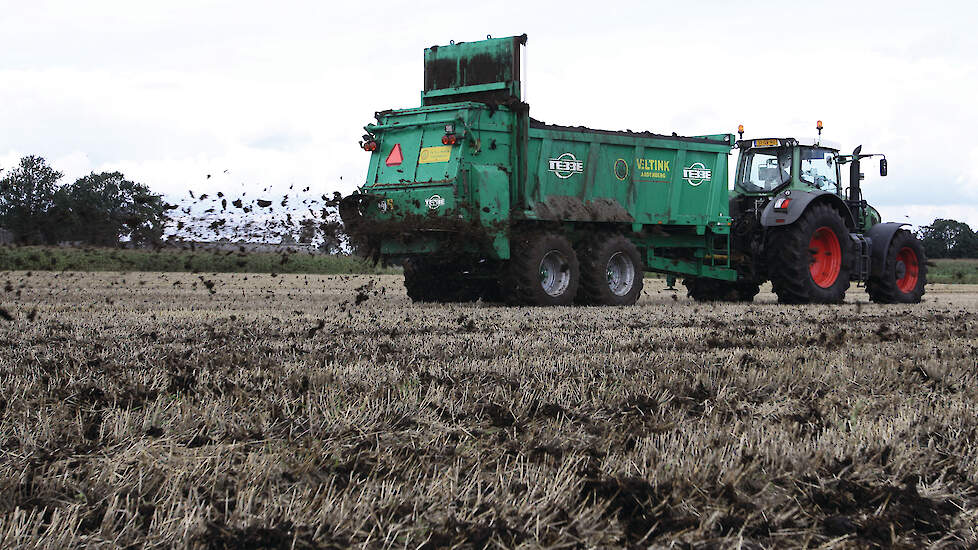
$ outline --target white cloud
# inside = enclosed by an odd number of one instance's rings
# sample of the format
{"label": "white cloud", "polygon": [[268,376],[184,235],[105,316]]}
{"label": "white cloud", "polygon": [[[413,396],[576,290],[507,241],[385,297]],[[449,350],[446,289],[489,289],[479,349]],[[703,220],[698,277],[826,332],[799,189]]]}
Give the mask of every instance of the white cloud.
{"label": "white cloud", "polygon": [[972,204],[978,203],[978,150],[972,144],[971,129],[978,125],[978,75],[972,55],[978,44],[968,25],[977,18],[974,4],[920,9],[916,4],[820,2],[816,5],[708,2],[699,4],[615,3],[596,8],[590,1],[541,4],[500,2],[488,7],[434,2],[378,2],[356,5],[316,2],[277,3],[216,1],[151,4],[116,1],[72,2],[7,2],[0,44],[0,167],[11,167],[19,154],[41,154],[71,177],[98,170],[119,170],[161,192],[174,195],[225,186],[257,194],[263,187],[313,186],[313,190],[350,192],[365,176],[367,156],[355,144],[376,110],[418,105],[423,47],[446,42],[528,32],[528,90],[532,116],[551,122],[693,134],[731,132],[743,122],[749,135],[812,137],[816,118],[824,120],[828,139],[887,153],[892,174],[884,180],[868,176],[865,193],[889,218],[938,216],[951,211],[978,227]]}

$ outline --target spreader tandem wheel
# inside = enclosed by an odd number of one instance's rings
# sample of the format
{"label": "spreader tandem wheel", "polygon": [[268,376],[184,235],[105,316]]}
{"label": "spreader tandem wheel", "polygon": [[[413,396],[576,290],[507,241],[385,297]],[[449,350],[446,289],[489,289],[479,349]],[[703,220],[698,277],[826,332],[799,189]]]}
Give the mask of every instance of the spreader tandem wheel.
{"label": "spreader tandem wheel", "polygon": [[415,302],[464,302],[475,301],[480,298],[480,289],[462,277],[460,269],[456,266],[450,263],[435,262],[425,258],[413,257],[404,261],[403,265],[404,275],[404,283],[407,295]]}
{"label": "spreader tandem wheel", "polygon": [[735,282],[697,277],[685,277],[682,284],[687,287],[687,295],[698,302],[752,302],[759,291],[759,284],[749,281],[739,281]]}
{"label": "spreader tandem wheel", "polygon": [[547,306],[572,305],[580,282],[579,263],[575,252],[568,239],[561,235],[549,232],[534,232],[517,236],[514,241],[506,276],[505,292],[507,301],[514,304]]}
{"label": "spreader tandem wheel", "polygon": [[926,258],[922,245],[909,231],[899,230],[893,237],[888,248],[881,273],[878,277],[871,277],[867,282],[866,288],[871,300],[877,303],[919,303],[925,291],[927,271]]}
{"label": "spreader tandem wheel", "polygon": [[637,249],[632,242],[620,234],[599,234],[585,241],[579,248],[581,281],[576,302],[586,305],[634,305],[641,295],[643,287],[644,277],[641,258]]}
{"label": "spreader tandem wheel", "polygon": [[815,204],[810,207],[795,224],[772,230],[768,248],[768,269],[773,288],[781,303],[792,304],[819,303],[841,303],[850,284],[850,272],[853,255],[848,230],[838,212],[830,206],[823,204]]}

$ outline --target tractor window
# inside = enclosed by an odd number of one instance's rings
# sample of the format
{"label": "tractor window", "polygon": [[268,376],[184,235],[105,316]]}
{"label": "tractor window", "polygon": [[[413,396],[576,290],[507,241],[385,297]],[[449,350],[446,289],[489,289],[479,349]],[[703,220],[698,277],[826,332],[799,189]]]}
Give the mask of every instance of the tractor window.
{"label": "tractor window", "polygon": [[766,149],[753,149],[743,154],[741,160],[740,175],[736,184],[746,192],[753,193],[771,191],[790,181],[791,177],[791,148],[768,148]]}
{"label": "tractor window", "polygon": [[830,149],[812,148],[801,148],[800,176],[803,181],[818,189],[838,193],[839,183],[836,153]]}

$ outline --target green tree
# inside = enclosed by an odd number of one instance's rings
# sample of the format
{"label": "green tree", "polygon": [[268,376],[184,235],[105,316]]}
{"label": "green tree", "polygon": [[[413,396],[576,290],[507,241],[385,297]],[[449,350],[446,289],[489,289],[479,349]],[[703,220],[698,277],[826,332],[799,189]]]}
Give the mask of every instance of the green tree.
{"label": "green tree", "polygon": [[924,248],[925,252],[929,258],[971,258],[978,257],[978,235],[965,223],[949,219],[935,219],[929,226],[925,226],[920,229],[918,236]]}
{"label": "green tree", "polygon": [[137,245],[153,244],[161,240],[166,219],[165,206],[160,195],[154,194],[144,185],[130,181],[120,172],[91,173],[58,190],[55,197],[54,216],[62,230],[59,240],[80,240],[90,244],[102,246],[116,246],[125,238]]}
{"label": "green tree", "polygon": [[29,244],[38,244],[51,241],[54,226],[51,222],[50,216],[54,203],[54,197],[62,174],[49,166],[44,158],[32,155],[23,157],[16,168],[10,171],[0,181],[0,226],[10,230],[15,234],[18,242]]}

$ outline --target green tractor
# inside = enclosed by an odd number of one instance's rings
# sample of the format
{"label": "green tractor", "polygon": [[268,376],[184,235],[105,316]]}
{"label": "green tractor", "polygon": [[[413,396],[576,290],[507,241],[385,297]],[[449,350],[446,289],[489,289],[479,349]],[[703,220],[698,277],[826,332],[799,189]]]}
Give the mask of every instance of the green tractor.
{"label": "green tractor", "polygon": [[[871,157],[880,156],[880,176],[887,176],[887,162],[884,155],[862,153],[860,145],[849,155],[840,154],[838,149],[817,142],[806,144],[792,138],[744,140],[741,125],[738,146],[740,154],[734,186],[730,199],[732,264],[738,271],[737,281],[730,282],[698,277],[685,278],[684,282],[690,296],[699,301],[750,301],[758,291],[760,283],[769,280],[781,303],[841,303],[852,281],[864,282],[871,301],[879,303],[918,303],[924,293],[926,281],[926,257],[919,241],[899,223],[882,223],[879,213],[863,199],[861,188],[861,160]],[[848,194],[843,187],[842,166],[850,168]],[[821,135],[822,124],[819,120],[816,128]]]}

